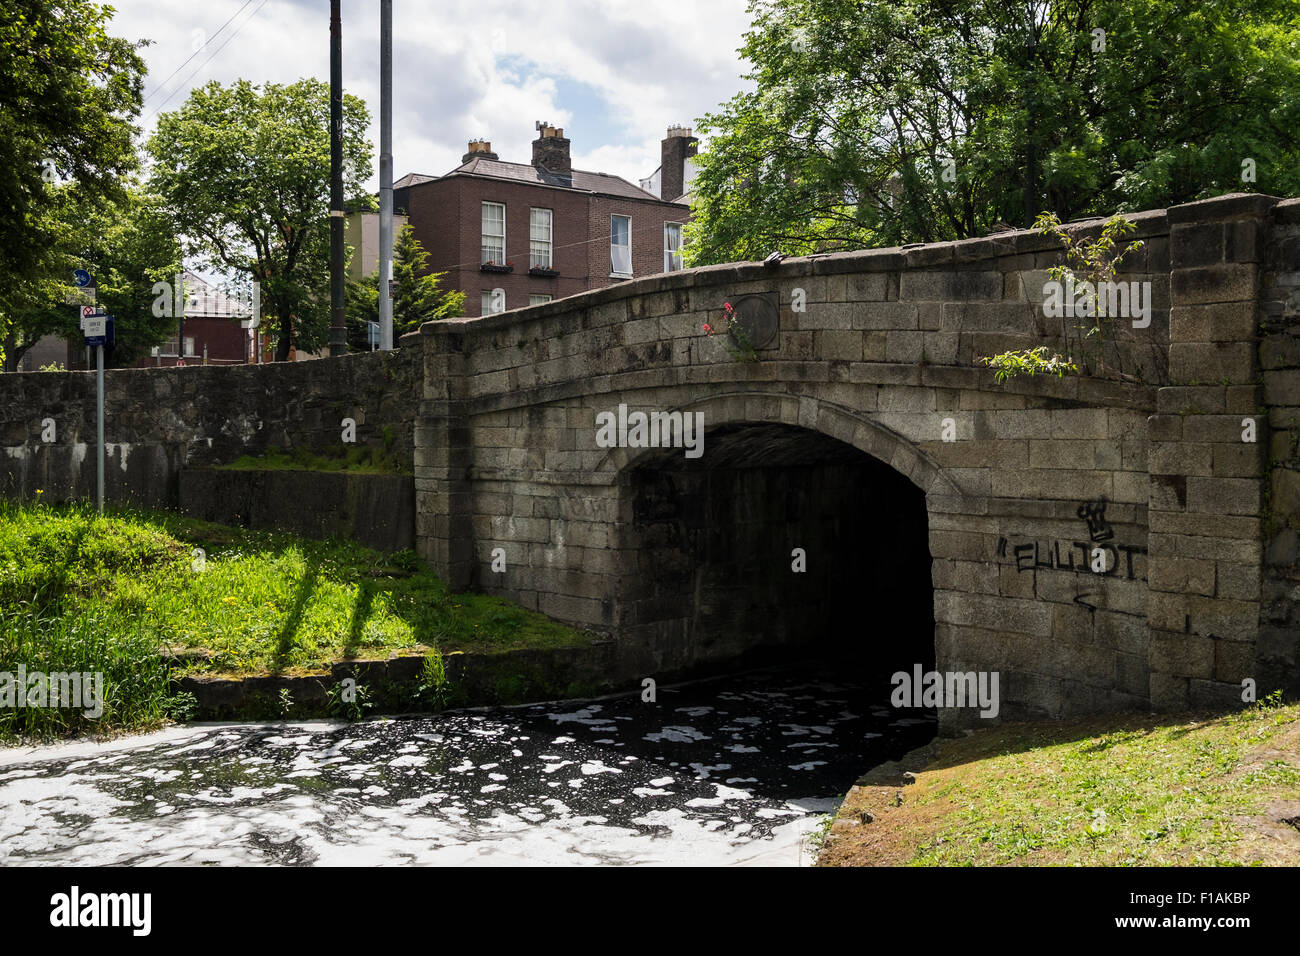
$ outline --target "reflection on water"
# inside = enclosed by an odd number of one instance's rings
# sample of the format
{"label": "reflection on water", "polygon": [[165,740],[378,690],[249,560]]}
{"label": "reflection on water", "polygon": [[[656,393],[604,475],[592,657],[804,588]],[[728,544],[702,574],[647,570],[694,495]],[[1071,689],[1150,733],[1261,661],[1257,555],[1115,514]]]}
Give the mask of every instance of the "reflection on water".
{"label": "reflection on water", "polygon": [[782,676],[771,671],[659,690],[655,705],[635,697],[461,712],[431,718],[357,723],[204,727],[142,746],[129,741],[70,754],[58,750],[0,764],[0,858],[6,863],[376,865],[406,864],[751,863],[795,865],[809,861],[803,839],[867,766],[898,755],[934,736],[933,718],[874,704],[855,688],[807,676]]}

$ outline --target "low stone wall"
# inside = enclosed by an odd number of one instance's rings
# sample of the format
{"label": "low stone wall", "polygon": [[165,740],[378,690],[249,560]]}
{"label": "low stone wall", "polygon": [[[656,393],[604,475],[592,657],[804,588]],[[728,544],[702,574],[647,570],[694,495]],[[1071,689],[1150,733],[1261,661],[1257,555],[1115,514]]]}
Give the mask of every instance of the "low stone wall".
{"label": "low stone wall", "polygon": [[179,476],[179,509],[188,515],[228,525],[283,530],[318,539],[342,536],[383,552],[414,547],[414,479],[408,476],[279,470],[183,469]]}
{"label": "low stone wall", "polygon": [[[343,444],[343,418],[354,419],[356,445],[384,449],[399,463],[413,460],[414,396],[422,390],[423,358],[419,347],[353,355],[338,359],[257,365],[109,370],[105,375],[105,498],[146,507],[176,507],[179,502],[179,474],[186,467],[226,462],[273,448],[337,453],[351,446]],[[96,393],[94,372],[33,372],[0,374],[0,496],[30,500],[39,489],[47,501],[94,498],[96,481]]]}

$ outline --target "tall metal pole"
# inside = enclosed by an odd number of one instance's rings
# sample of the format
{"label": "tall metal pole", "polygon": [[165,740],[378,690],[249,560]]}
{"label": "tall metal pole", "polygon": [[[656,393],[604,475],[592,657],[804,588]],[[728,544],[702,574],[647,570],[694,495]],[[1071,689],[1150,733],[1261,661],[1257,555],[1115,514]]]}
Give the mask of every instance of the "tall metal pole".
{"label": "tall metal pole", "polygon": [[104,368],[103,359],[104,345],[99,345],[95,347],[96,356],[97,402],[97,507],[99,514],[103,513],[104,491],[105,454],[104,437]]}
{"label": "tall metal pole", "polygon": [[347,349],[344,304],[344,205],[342,171],[342,64],[340,0],[331,0],[330,36],[331,40],[331,91],[330,110],[331,144],[330,149],[331,163],[330,242],[331,318],[330,346],[331,356],[346,355]]}
{"label": "tall metal pole", "polygon": [[393,303],[390,294],[390,281],[392,277],[393,218],[392,115],[392,0],[380,0],[381,36],[380,61],[381,70],[380,87],[380,152],[379,289],[378,306],[379,328],[379,348],[385,350],[393,349]]}
{"label": "tall metal pole", "polygon": [[178,273],[176,277],[175,296],[176,311],[178,319],[178,364],[184,365],[184,326],[186,297],[183,273]]}

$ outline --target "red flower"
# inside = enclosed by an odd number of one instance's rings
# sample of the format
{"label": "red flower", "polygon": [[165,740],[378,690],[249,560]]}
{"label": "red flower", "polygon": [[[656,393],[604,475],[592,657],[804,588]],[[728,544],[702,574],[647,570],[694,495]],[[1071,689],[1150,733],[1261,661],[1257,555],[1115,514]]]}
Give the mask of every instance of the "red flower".
{"label": "red flower", "polygon": [[711,335],[712,331],[711,327],[707,322],[703,326],[703,331]]}

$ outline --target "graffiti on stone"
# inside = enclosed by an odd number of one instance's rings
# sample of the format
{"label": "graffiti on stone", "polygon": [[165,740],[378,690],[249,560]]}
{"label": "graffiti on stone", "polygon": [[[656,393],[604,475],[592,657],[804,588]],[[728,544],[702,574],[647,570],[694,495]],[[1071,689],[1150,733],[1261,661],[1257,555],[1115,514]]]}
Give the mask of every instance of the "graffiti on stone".
{"label": "graffiti on stone", "polygon": [[1122,544],[1114,540],[1115,533],[1105,516],[1107,502],[1104,498],[1079,504],[1076,512],[1087,528],[1089,540],[1036,539],[1015,541],[1000,536],[996,552],[999,558],[1010,556],[1018,572],[1045,570],[1093,574],[1145,581],[1145,561],[1138,561],[1135,556],[1145,556],[1148,548]]}
{"label": "graffiti on stone", "polygon": [[1094,542],[1101,542],[1109,540],[1114,536],[1113,530],[1105,519],[1106,499],[1103,497],[1097,500],[1081,503],[1077,510],[1077,515],[1087,524],[1090,540]]}
{"label": "graffiti on stone", "polygon": [[[1026,541],[1019,543],[1011,542],[1010,552],[1018,572],[1047,570],[1118,576],[1128,580],[1145,580],[1135,560],[1135,555],[1147,555],[1147,549],[1143,547],[1115,544],[1095,545],[1090,542],[1056,540]],[[1093,550],[1103,551],[1105,558],[1105,571],[1094,571],[1091,560]],[[1007,539],[1000,538],[998,548],[999,554],[1007,554]]]}

